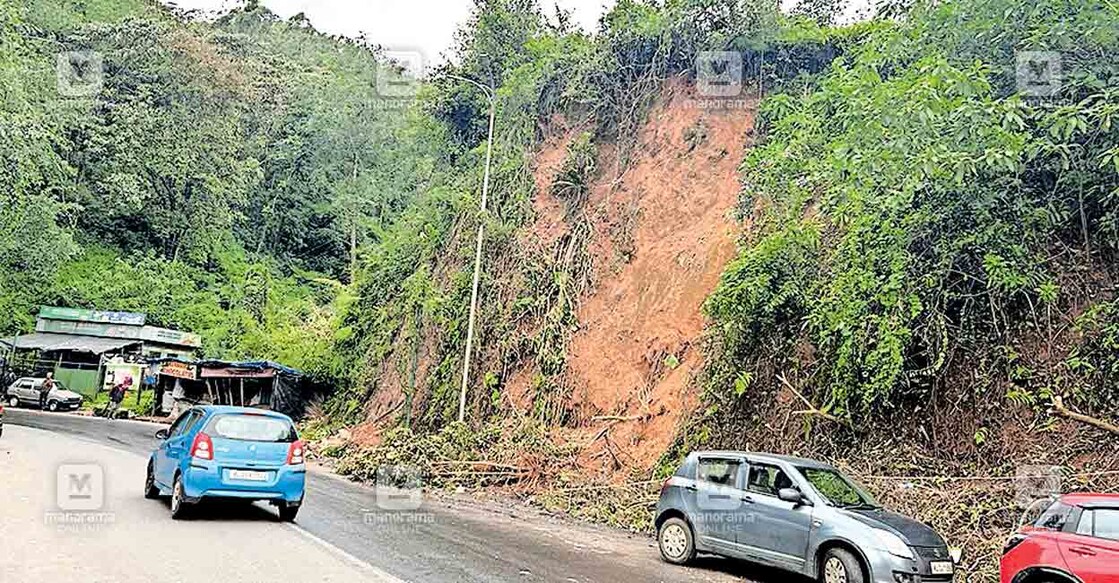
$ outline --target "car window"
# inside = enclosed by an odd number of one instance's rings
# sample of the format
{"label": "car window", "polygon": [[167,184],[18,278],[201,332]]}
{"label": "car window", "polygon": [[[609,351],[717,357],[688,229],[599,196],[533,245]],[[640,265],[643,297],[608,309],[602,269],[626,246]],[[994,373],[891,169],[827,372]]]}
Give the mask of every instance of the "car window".
{"label": "car window", "polygon": [[189,419],[184,422],[181,433],[186,434],[190,433],[198,423],[199,423],[203,416],[202,412],[198,411],[194,411]]}
{"label": "car window", "polygon": [[290,443],[296,440],[295,430],[291,423],[284,419],[254,414],[227,414],[218,416],[208,427],[207,431],[211,436],[237,440]]}
{"label": "car window", "polygon": [[1035,522],[1034,525],[1037,528],[1056,531],[1063,531],[1073,511],[1073,508],[1061,502],[1056,502],[1047,508]]}
{"label": "car window", "polygon": [[169,436],[172,437],[180,435],[183,431],[187,423],[194,416],[194,411],[188,411],[184,413],[174,422],[169,431]]}
{"label": "car window", "polygon": [[1119,509],[1095,509],[1084,511],[1077,528],[1077,534],[1115,541],[1119,541]]}
{"label": "car window", "polygon": [[736,460],[712,458],[699,460],[697,475],[697,480],[710,483],[728,486],[735,486],[737,477],[742,463],[740,460]]}
{"label": "car window", "polygon": [[832,505],[838,507],[867,505],[872,506],[878,505],[872,496],[836,470],[820,468],[798,467],[798,471],[805,477],[814,489]]}
{"label": "car window", "polygon": [[781,489],[794,487],[794,483],[785,472],[776,466],[764,464],[751,464],[747,485],[747,491],[776,497]]}
{"label": "car window", "polygon": [[1095,513],[1091,510],[1087,510],[1082,513],[1076,532],[1077,535],[1093,536],[1094,528],[1094,519]]}
{"label": "car window", "polygon": [[1119,541],[1119,509],[1097,509],[1095,512],[1094,537],[1116,541]]}

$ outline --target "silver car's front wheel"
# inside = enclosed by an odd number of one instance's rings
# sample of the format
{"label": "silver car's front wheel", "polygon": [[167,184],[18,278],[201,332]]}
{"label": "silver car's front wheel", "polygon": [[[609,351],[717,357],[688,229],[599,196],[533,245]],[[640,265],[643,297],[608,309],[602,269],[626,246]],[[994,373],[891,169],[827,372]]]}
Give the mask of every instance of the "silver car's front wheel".
{"label": "silver car's front wheel", "polygon": [[847,572],[842,562],[836,557],[829,557],[824,568],[825,579],[824,583],[848,583]]}
{"label": "silver car's front wheel", "polygon": [[832,548],[824,556],[819,579],[821,583],[865,583],[867,579],[863,565],[854,553],[842,548]]}

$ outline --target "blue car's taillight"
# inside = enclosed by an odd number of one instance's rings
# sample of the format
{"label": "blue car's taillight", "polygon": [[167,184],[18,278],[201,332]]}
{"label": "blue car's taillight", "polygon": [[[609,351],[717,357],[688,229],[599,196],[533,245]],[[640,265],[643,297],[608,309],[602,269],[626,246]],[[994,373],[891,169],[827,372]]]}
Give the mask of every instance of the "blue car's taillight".
{"label": "blue car's taillight", "polygon": [[296,465],[304,463],[304,450],[302,442],[299,440],[295,440],[289,447],[286,463],[288,465]]}
{"label": "blue car's taillight", "polygon": [[209,435],[200,432],[195,438],[192,445],[190,455],[195,458],[207,460],[212,460],[214,450],[212,441]]}

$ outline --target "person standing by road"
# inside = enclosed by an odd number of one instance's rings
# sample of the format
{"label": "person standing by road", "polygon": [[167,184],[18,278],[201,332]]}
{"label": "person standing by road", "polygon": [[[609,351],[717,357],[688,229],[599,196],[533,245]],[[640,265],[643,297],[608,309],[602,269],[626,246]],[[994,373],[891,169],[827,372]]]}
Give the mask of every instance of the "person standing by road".
{"label": "person standing by road", "polygon": [[48,402],[49,396],[55,385],[52,372],[47,372],[44,380],[39,388],[39,406],[41,410],[46,410]]}
{"label": "person standing by road", "polygon": [[127,392],[131,388],[132,382],[132,376],[126,376],[122,382],[110,391],[109,400],[110,401],[105,410],[105,417],[113,420]]}

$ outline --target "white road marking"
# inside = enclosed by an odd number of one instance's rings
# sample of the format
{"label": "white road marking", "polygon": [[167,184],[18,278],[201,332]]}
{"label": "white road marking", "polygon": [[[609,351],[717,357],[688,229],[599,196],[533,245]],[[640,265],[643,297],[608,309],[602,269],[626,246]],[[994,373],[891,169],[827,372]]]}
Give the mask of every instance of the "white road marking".
{"label": "white road marking", "polygon": [[355,567],[366,572],[376,581],[380,583],[407,583],[407,582],[369,564],[337,546],[319,537],[304,529],[296,524],[284,523],[289,527],[310,541],[345,560]]}

